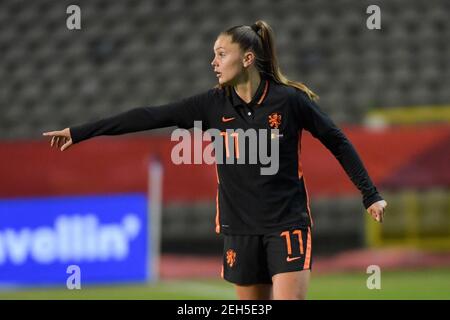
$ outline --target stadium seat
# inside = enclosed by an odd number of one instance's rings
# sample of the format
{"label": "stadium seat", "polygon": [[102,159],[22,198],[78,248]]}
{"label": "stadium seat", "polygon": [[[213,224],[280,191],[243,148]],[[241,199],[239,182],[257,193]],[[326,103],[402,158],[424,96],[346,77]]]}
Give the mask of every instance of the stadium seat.
{"label": "stadium seat", "polygon": [[[374,106],[386,107],[419,103],[436,104],[448,104],[450,79],[448,61],[449,53],[450,23],[448,17],[448,3],[439,0],[433,7],[419,0],[410,1],[406,7],[394,2],[383,3],[382,32],[365,28],[365,4],[343,1],[336,4],[323,0],[303,2],[288,0],[276,5],[268,0],[252,0],[244,6],[237,0],[222,2],[219,6],[207,1],[147,1],[135,0],[124,2],[90,1],[82,3],[82,30],[70,31],[65,26],[65,4],[46,0],[24,4],[13,0],[2,1],[0,37],[0,49],[2,53],[0,80],[3,86],[0,102],[5,113],[1,120],[0,139],[35,137],[36,122],[45,127],[53,127],[72,116],[76,122],[83,122],[90,116],[113,113],[133,107],[138,103],[156,105],[206,90],[214,86],[215,80],[209,64],[212,58],[212,46],[219,32],[236,24],[249,24],[258,19],[266,19],[275,30],[277,47],[284,72],[293,79],[305,82],[321,96],[321,101],[331,116],[347,122],[359,122],[362,115]],[[40,109],[29,113],[28,107],[38,105]],[[20,127],[15,125],[19,119],[24,119]]]}

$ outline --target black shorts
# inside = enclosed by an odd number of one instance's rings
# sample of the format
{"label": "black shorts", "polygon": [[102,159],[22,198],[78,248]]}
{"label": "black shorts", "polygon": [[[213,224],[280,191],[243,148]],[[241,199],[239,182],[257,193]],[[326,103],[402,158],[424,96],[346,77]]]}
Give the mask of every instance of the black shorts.
{"label": "black shorts", "polygon": [[312,252],[311,231],[309,227],[305,228],[297,228],[299,227],[262,235],[228,235],[224,234],[224,245],[223,258],[222,277],[226,280],[235,284],[242,285],[261,284],[272,283],[272,277],[278,273],[291,272],[311,269],[312,263]]}

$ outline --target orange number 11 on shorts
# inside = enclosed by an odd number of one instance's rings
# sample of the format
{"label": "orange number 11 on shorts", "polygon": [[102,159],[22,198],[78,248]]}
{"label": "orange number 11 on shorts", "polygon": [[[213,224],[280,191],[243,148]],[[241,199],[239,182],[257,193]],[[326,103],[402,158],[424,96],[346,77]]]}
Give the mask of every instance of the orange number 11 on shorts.
{"label": "orange number 11 on shorts", "polygon": [[[281,233],[280,236],[284,236],[286,239],[287,251],[289,256],[292,255],[291,238],[289,231],[285,231]],[[300,251],[300,255],[304,255],[303,246],[302,234],[301,230],[295,230],[291,233],[294,235],[297,235],[298,237]]]}

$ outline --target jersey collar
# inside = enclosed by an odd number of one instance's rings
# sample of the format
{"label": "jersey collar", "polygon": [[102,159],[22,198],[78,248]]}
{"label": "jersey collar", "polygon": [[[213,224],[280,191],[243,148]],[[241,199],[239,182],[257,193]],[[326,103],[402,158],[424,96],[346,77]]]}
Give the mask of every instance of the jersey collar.
{"label": "jersey collar", "polygon": [[267,95],[269,84],[269,80],[265,78],[261,77],[261,80],[259,85],[255,93],[255,94],[250,103],[245,103],[238,95],[235,91],[233,87],[230,87],[231,95],[231,100],[233,107],[236,107],[240,105],[244,105],[255,106],[259,105],[263,102]]}

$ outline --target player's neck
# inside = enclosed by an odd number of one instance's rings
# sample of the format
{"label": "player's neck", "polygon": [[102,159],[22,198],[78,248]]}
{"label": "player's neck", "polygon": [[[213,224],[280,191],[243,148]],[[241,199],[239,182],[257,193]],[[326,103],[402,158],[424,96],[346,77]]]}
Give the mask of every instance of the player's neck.
{"label": "player's neck", "polygon": [[247,103],[250,103],[255,94],[260,83],[261,79],[259,72],[256,70],[251,70],[245,75],[243,75],[243,79],[234,86],[234,89],[241,99]]}

